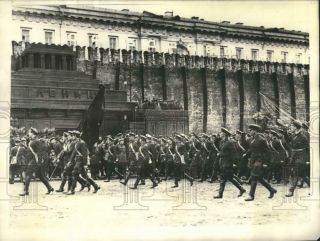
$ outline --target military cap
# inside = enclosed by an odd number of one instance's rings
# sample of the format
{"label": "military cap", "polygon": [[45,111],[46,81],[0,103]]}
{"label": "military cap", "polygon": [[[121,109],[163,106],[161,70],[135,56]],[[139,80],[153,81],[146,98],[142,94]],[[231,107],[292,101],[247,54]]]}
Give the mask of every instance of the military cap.
{"label": "military cap", "polygon": [[180,137],[184,138],[184,139],[188,140],[188,137],[186,135],[182,133],[181,135],[180,133]]}
{"label": "military cap", "polygon": [[228,135],[232,135],[232,133],[227,129],[222,127],[221,130],[223,132]]}
{"label": "military cap", "polygon": [[64,131],[63,136],[68,137],[66,136],[70,136],[70,133],[69,132],[65,132]]}
{"label": "military cap", "polygon": [[172,142],[174,142],[174,139],[171,137],[167,138]]}
{"label": "military cap", "polygon": [[72,132],[74,133],[73,134],[78,137],[82,136],[81,135],[81,132],[76,130]]}
{"label": "military cap", "polygon": [[31,127],[30,130],[33,134],[38,135],[39,133],[39,131],[35,128]]}
{"label": "military cap", "polygon": [[119,137],[122,136],[122,133],[118,133],[115,137]]}
{"label": "military cap", "polygon": [[274,130],[270,129],[269,132],[270,133],[278,137],[279,137],[279,134]]}
{"label": "military cap", "polygon": [[243,131],[239,130],[237,130],[236,133],[241,135],[245,134]]}
{"label": "military cap", "polygon": [[177,134],[175,136],[176,140],[177,139],[181,141],[182,141],[183,137]]}
{"label": "military cap", "polygon": [[68,133],[72,135],[74,134],[73,131],[74,130],[70,130],[66,133]]}
{"label": "military cap", "polygon": [[150,134],[146,134],[145,137],[151,139],[153,138]]}
{"label": "military cap", "polygon": [[249,129],[259,131],[259,133],[262,129],[263,128],[259,125],[255,124],[250,124],[249,127]]}
{"label": "military cap", "polygon": [[210,139],[210,138],[206,133],[202,133],[202,136],[208,139]]}
{"label": "military cap", "polygon": [[147,139],[147,137],[143,135],[140,135],[140,139],[144,141],[148,140]]}
{"label": "military cap", "polygon": [[23,137],[19,140],[22,142],[26,141],[26,139],[27,138]]}
{"label": "military cap", "polygon": [[302,127],[302,123],[300,121],[296,120],[295,119],[292,123],[295,127],[300,128]]}

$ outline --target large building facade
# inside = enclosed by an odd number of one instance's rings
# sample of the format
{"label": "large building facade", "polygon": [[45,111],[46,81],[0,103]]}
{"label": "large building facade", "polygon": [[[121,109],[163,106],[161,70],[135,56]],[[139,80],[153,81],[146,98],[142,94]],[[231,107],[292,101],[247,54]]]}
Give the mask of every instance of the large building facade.
{"label": "large building facade", "polygon": [[198,17],[184,18],[169,12],[164,13],[164,15],[157,15],[146,11],[142,13],[132,12],[127,9],[120,11],[76,5],[71,6],[62,5],[58,6],[43,6],[13,7],[13,40],[17,42],[22,41],[49,44],[92,47],[157,52],[216,57],[285,63],[309,64],[309,34],[299,31],[291,31],[280,28],[271,28],[247,26],[240,22],[233,24],[227,21],[219,22],[210,22]]}

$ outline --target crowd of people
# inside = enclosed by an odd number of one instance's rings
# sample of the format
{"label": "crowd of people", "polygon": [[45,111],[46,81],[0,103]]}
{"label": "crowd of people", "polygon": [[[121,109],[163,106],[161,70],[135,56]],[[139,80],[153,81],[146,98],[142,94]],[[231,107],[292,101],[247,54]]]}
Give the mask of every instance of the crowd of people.
{"label": "crowd of people", "polygon": [[150,179],[152,184],[151,188],[156,188],[161,182],[173,180],[172,188],[177,188],[180,181],[184,179],[192,185],[195,181],[212,183],[218,181],[220,185],[219,191],[213,198],[222,198],[227,180],[239,190],[239,197],[245,193],[244,183],[250,184],[250,190],[246,201],[254,201],[256,186],[259,181],[269,192],[271,199],[277,191],[271,185],[278,183],[290,184],[290,188],[286,196],[291,197],[297,187],[303,187],[304,183],[309,184],[309,134],[307,124],[294,120],[288,127],[280,123],[266,130],[257,124],[249,124],[248,133],[238,130],[234,134],[225,128],[221,128],[217,134],[197,133],[184,134],[180,133],[173,133],[170,137],[146,135],[139,135],[132,132],[120,133],[115,136],[100,137],[93,147],[88,147],[81,137],[81,132],[74,130],[66,131],[60,136],[53,131],[42,132],[32,127],[24,134],[12,134],[10,160],[10,183],[14,183],[15,179],[20,178],[25,189],[20,195],[24,196],[29,194],[29,187],[31,179],[36,177],[40,179],[47,188],[49,194],[55,191],[49,182],[53,178],[61,177],[61,182],[56,192],[62,192],[68,195],[73,195],[78,182],[80,186],[80,191],[93,188],[95,194],[100,188],[95,180],[101,179],[108,183],[112,179],[119,179],[121,184],[127,185],[130,178],[135,178],[134,185],[129,188],[136,189],[141,185],[146,185],[145,179]]}

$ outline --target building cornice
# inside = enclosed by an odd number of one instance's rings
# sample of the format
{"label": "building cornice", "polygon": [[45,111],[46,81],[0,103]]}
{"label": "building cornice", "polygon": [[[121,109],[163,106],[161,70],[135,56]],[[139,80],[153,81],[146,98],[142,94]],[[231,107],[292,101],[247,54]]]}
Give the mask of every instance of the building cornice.
{"label": "building cornice", "polygon": [[222,37],[226,37],[252,39],[265,42],[282,42],[309,46],[309,34],[301,31],[291,31],[279,28],[272,28],[256,27],[244,25],[212,22],[196,19],[183,18],[179,16],[174,16],[170,17],[166,16],[158,15],[147,12],[140,13],[127,11],[120,11],[107,9],[103,9],[85,6],[69,6],[63,5],[61,6],[50,6],[28,7],[14,7],[12,11],[13,15],[20,15],[25,16],[27,15],[41,17],[57,17],[61,19],[77,21],[83,21],[104,24],[127,25],[138,28],[145,27],[163,29],[174,31],[219,35]]}

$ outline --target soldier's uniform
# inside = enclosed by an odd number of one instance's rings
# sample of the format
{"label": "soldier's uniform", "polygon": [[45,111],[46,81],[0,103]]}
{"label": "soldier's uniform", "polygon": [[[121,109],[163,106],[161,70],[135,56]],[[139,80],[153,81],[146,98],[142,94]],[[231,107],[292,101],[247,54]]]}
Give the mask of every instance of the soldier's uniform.
{"label": "soldier's uniform", "polygon": [[[71,191],[72,183],[72,171],[74,167],[74,162],[71,161],[71,160],[75,145],[75,141],[73,141],[67,140],[63,146],[63,149],[58,156],[58,159],[59,157],[61,163],[63,163],[64,168],[63,168],[61,184],[60,183],[60,188],[55,191],[59,192],[63,192],[64,191],[64,187],[67,181],[68,181],[68,185],[67,192]],[[78,179],[78,180],[82,187],[81,190],[83,190],[83,188],[87,186],[89,190],[88,184],[81,178]],[[73,135],[73,131],[69,131],[65,136],[67,137],[68,136]]]}
{"label": "soldier's uniform", "polygon": [[282,178],[282,162],[283,164],[285,157],[286,159],[286,151],[278,134],[278,133],[273,130],[270,130],[270,134],[274,136],[268,141],[270,156],[270,161],[268,169],[268,183],[273,177],[277,183],[280,183]]}
{"label": "soldier's uniform", "polygon": [[107,147],[105,157],[107,154],[106,165],[106,181],[109,182],[115,169],[115,162],[117,158],[116,155],[116,146],[118,142],[118,140],[115,140],[114,143],[110,143]]}
{"label": "soldier's uniform", "polygon": [[221,173],[220,182],[219,194],[213,198],[222,198],[225,187],[227,181],[229,181],[235,186],[239,189],[240,193],[238,196],[240,197],[245,191],[245,190],[238,181],[234,178],[233,169],[234,160],[236,151],[234,141],[233,141],[226,136],[231,136],[231,133],[226,129],[221,127],[221,131],[225,133],[226,137],[225,139],[221,141],[220,147],[219,158],[220,158],[219,163]]}
{"label": "soldier's uniform", "polygon": [[203,153],[204,153],[202,157],[204,160],[204,164],[202,167],[201,175],[201,179],[200,182],[205,181],[212,172],[213,170],[213,164],[217,153],[212,142],[210,141],[210,137],[206,135],[203,135],[207,138],[206,139],[203,143],[203,149],[202,147]]}
{"label": "soldier's uniform", "polygon": [[96,142],[98,143],[95,143],[92,149],[92,153],[90,159],[90,169],[91,175],[94,180],[98,179],[99,173],[99,169],[101,166],[102,165],[103,151],[102,143]]}
{"label": "soldier's uniform", "polygon": [[[120,182],[121,184],[126,185],[133,173],[138,170],[138,157],[139,153],[140,143],[139,141],[135,139],[131,139],[129,142],[128,151],[128,161],[129,163],[128,172],[123,182]],[[139,167],[140,169],[140,166]]]}
{"label": "soldier's uniform", "polygon": [[156,187],[157,185],[152,172],[151,173],[149,169],[146,169],[147,164],[148,165],[152,165],[151,153],[150,153],[149,149],[149,145],[150,144],[146,143],[146,137],[142,136],[140,137],[142,142],[140,148],[139,146],[139,150],[137,162],[137,178],[133,187],[132,188],[132,189],[136,189],[141,179],[144,179],[144,177],[149,177],[153,184],[152,188]]}
{"label": "soldier's uniform", "polygon": [[178,187],[178,183],[181,179],[181,177],[186,178],[190,183],[190,185],[193,185],[193,178],[188,175],[187,170],[187,165],[189,156],[187,152],[186,146],[183,141],[182,137],[177,135],[176,137],[177,141],[175,142],[174,171],[174,175],[175,179],[174,180],[174,184],[173,188]]}
{"label": "soldier's uniform", "polygon": [[308,159],[308,154],[307,154],[309,143],[308,144],[308,139],[303,133],[301,130],[301,126],[302,126],[298,121],[294,121],[293,123],[298,129],[291,137],[290,143],[291,147],[290,165],[291,169],[291,186],[289,190],[289,194],[285,195],[289,197],[293,195],[294,191],[297,186],[299,179],[301,179],[301,180],[305,178],[307,174],[307,168],[306,163]]}
{"label": "soldier's uniform", "polygon": [[[45,175],[45,164],[47,156],[45,153],[45,148],[41,142],[36,136],[34,139],[30,140],[29,144],[28,145],[28,152],[26,160],[26,168],[24,188],[24,193],[20,194],[21,196],[28,195],[29,193],[29,187],[33,174],[34,173],[46,187],[48,191],[47,194],[49,194],[54,190],[49,183],[48,179]],[[36,135],[39,134],[37,130],[31,127],[30,131]]]}
{"label": "soldier's uniform", "polygon": [[265,160],[265,154],[268,150],[268,147],[265,139],[261,133],[261,128],[259,125],[251,124],[248,129],[256,132],[249,142],[249,149],[247,154],[250,156],[249,163],[249,167],[251,170],[251,177],[250,175],[251,182],[251,186],[249,196],[250,197],[246,199],[246,201],[250,201],[254,200],[257,183],[259,181],[265,188],[269,190],[270,194],[269,198],[272,198],[277,191],[271,187],[271,185],[264,180],[263,177],[263,163]]}
{"label": "soldier's uniform", "polygon": [[25,165],[25,161],[26,149],[20,142],[22,140],[16,140],[16,146],[12,147],[10,151],[10,155],[9,178],[9,182],[10,184],[14,184],[14,178],[16,174],[19,174],[20,176],[21,181],[22,179],[22,173],[24,169]]}
{"label": "soldier's uniform", "polygon": [[[86,182],[93,186],[94,188],[94,193],[96,193],[100,188],[87,174],[85,167],[87,164],[88,157],[89,153],[87,152],[89,151],[86,144],[83,140],[79,139],[80,140],[76,141],[72,155],[71,160],[74,164],[74,166],[72,172],[72,183],[71,192],[67,194],[74,194],[76,185],[76,183],[80,178],[79,174],[80,175],[84,178],[85,178]],[[78,137],[80,137],[80,132],[75,131],[74,134]]]}
{"label": "soldier's uniform", "polygon": [[247,141],[245,137],[245,133],[239,130],[237,130],[237,134],[241,136],[240,137],[239,139],[235,141],[236,148],[238,155],[238,169],[237,173],[238,177],[248,179],[250,175],[250,171],[248,168],[248,159],[246,156],[242,156],[247,152],[248,146],[248,145]]}
{"label": "soldier's uniform", "polygon": [[122,144],[120,139],[120,143],[117,144],[115,150],[116,157],[117,163],[117,169],[119,176],[120,174],[120,179],[125,176],[127,168],[127,153],[126,147],[123,142]]}

